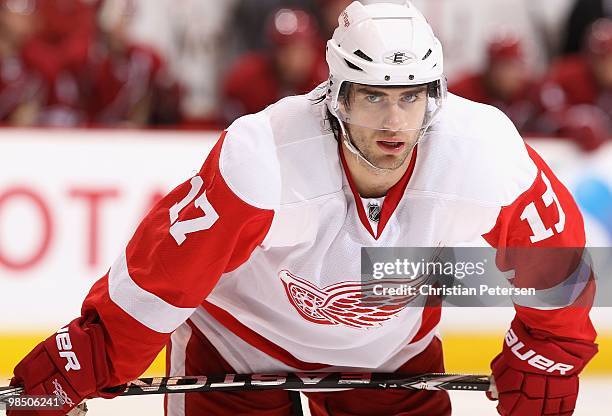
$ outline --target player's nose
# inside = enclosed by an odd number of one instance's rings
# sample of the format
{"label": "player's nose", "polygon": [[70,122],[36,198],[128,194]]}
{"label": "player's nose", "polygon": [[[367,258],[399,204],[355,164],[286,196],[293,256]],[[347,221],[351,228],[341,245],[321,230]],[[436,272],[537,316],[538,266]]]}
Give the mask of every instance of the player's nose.
{"label": "player's nose", "polygon": [[398,131],[403,130],[406,119],[406,115],[405,111],[401,108],[399,104],[395,103],[388,106],[384,115],[383,128],[387,130]]}

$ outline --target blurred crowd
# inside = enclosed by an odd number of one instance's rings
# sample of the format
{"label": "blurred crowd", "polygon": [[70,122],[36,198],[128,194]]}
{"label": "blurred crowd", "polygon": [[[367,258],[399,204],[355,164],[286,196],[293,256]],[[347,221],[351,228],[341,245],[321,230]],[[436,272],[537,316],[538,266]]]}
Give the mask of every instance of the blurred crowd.
{"label": "blurred crowd", "polygon": [[[331,36],[341,10],[351,2],[347,0],[0,0],[0,126],[110,127],[157,127],[222,129],[240,115],[259,111],[284,96],[305,93],[327,78],[324,42]],[[470,99],[499,107],[511,118],[521,132],[528,135],[557,136],[574,140],[585,150],[595,149],[612,136],[612,0],[551,0],[565,5],[555,18],[533,10],[534,1],[513,1],[513,7],[521,7],[530,31],[509,25],[488,28],[477,36],[478,65],[460,65],[462,46],[471,45],[462,33],[475,26],[465,19],[470,11],[469,1],[456,11],[446,0],[429,0],[425,7],[416,1],[442,39],[448,64],[449,91]],[[445,19],[461,29],[449,34],[443,28]],[[543,40],[534,51],[531,45],[536,36]],[[490,14],[501,14],[498,6]]]}

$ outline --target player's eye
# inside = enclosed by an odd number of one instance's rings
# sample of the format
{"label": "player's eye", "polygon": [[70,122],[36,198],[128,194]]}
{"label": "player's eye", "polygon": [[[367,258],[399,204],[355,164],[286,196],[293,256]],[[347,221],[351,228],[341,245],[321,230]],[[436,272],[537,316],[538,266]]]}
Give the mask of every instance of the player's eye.
{"label": "player's eye", "polygon": [[367,101],[370,103],[379,103],[382,99],[381,95],[369,94],[365,96],[366,101]]}
{"label": "player's eye", "polygon": [[402,97],[402,101],[408,103],[412,103],[416,102],[419,97],[419,93],[416,93],[412,94],[407,94],[403,96]]}

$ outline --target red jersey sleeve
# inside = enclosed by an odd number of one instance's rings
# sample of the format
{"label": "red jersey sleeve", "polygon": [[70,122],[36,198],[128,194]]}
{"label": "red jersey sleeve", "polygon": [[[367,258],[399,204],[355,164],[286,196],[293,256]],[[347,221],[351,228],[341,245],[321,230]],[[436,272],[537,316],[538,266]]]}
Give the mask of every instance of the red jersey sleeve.
{"label": "red jersey sleeve", "polygon": [[234,193],[226,182],[219,167],[224,135],[212,150],[199,173],[173,190],[156,205],[141,223],[124,251],[104,277],[95,283],[85,300],[82,309],[83,316],[97,320],[104,328],[106,353],[112,373],[110,385],[122,384],[139,376],[148,366],[166,343],[172,331],[188,318],[207,296],[223,273],[233,270],[246,261],[268,232],[273,216],[273,210],[258,208],[245,202]]}
{"label": "red jersey sleeve", "polygon": [[516,315],[527,327],[547,332],[554,336],[594,341],[596,332],[588,316],[595,292],[595,285],[585,246],[584,223],[580,212],[570,193],[541,158],[531,147],[527,146],[528,153],[538,170],[532,185],[511,204],[502,208],[493,229],[483,236],[488,243],[497,249],[496,261],[499,269],[504,272],[515,287],[527,287],[536,289],[536,300],[530,303],[514,298]]}

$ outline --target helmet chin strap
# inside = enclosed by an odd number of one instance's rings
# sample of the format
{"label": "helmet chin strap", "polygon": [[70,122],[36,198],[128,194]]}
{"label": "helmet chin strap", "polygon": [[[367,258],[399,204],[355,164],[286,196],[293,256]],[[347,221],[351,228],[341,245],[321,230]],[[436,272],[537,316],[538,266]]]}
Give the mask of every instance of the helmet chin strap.
{"label": "helmet chin strap", "polygon": [[341,128],[342,136],[342,141],[348,150],[352,153],[363,163],[374,171],[379,174],[393,170],[394,169],[388,169],[380,168],[372,164],[365,156],[357,147],[352,141],[343,121],[338,118],[337,119],[339,122]]}

